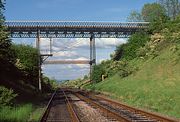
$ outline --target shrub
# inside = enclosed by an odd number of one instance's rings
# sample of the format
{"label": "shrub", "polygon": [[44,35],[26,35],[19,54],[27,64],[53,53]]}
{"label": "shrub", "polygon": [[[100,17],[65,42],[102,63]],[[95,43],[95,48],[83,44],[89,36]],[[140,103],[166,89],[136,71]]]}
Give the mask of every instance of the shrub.
{"label": "shrub", "polygon": [[0,107],[12,104],[12,100],[17,96],[17,93],[16,95],[12,89],[8,89],[2,86],[0,86]]}
{"label": "shrub", "polygon": [[137,33],[131,36],[126,44],[121,45],[117,46],[116,51],[115,49],[115,54],[113,60],[117,60],[122,59],[130,60],[136,58],[137,56],[137,50],[141,47],[143,47],[146,43],[147,42],[150,40],[150,36],[147,34],[142,32],[138,32],[140,33]]}
{"label": "shrub", "polygon": [[105,70],[103,65],[101,64],[97,65],[96,64],[93,68],[92,79],[94,82],[99,82],[103,79],[101,78],[104,73],[105,75]]}

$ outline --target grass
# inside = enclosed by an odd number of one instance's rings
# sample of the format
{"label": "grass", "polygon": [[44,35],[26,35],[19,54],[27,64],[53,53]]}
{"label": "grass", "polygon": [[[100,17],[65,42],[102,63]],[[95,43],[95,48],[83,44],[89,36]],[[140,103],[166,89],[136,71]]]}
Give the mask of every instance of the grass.
{"label": "grass", "polygon": [[42,115],[45,108],[43,107],[35,107],[34,111],[31,113],[29,121],[32,122],[39,122],[40,118]]}
{"label": "grass", "polygon": [[27,122],[29,121],[34,122],[38,122],[39,118],[40,117],[42,112],[41,109],[33,108],[35,107],[31,104],[26,104],[22,105],[14,107],[8,107],[8,106],[0,108],[0,122]]}
{"label": "grass", "polygon": [[130,62],[128,62],[132,65],[139,67],[139,70],[137,71],[133,74],[125,78],[120,78],[117,74],[110,78],[102,82],[95,84],[91,84],[84,87],[84,88],[98,91],[107,93],[111,95],[111,97],[115,98],[128,104],[134,106],[146,109],[164,114],[178,118],[180,118],[180,44],[177,44],[177,47],[179,47],[179,50],[175,52],[171,51],[171,47],[167,48],[158,53],[161,54],[155,58],[146,60],[142,59],[135,59]]}
{"label": "grass", "polygon": [[33,110],[33,108],[31,104],[27,104],[25,105],[14,107],[2,107],[0,110],[0,121],[5,122],[23,122],[27,121],[30,115]]}

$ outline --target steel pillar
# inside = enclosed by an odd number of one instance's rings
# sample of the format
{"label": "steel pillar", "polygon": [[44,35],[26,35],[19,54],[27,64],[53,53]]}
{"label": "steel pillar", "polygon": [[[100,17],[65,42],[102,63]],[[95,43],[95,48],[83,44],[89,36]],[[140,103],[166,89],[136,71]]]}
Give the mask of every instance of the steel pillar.
{"label": "steel pillar", "polygon": [[42,90],[41,79],[41,60],[40,47],[40,32],[38,29],[37,33],[37,37],[36,46],[38,50],[38,65],[39,69],[38,74],[39,88],[40,92]]}
{"label": "steel pillar", "polygon": [[50,36],[50,54],[52,54],[52,38]]}
{"label": "steel pillar", "polygon": [[92,54],[93,52],[92,56],[93,54],[93,64],[96,65],[96,51],[95,42],[95,38],[93,34],[92,38],[93,48]]}
{"label": "steel pillar", "polygon": [[95,43],[95,39],[94,35],[91,35],[90,40],[90,81],[92,81],[92,78],[93,66],[94,65],[96,64],[96,52]]}

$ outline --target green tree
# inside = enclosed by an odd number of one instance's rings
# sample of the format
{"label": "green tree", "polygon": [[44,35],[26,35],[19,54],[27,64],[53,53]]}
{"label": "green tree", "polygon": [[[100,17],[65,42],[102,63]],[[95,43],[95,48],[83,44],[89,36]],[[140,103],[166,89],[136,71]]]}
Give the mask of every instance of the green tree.
{"label": "green tree", "polygon": [[148,22],[152,22],[157,20],[161,20],[162,17],[166,16],[165,11],[165,10],[161,5],[156,3],[151,3],[153,4],[147,3],[149,4],[145,4],[142,9],[142,13],[141,13],[144,20]]}
{"label": "green tree", "polygon": [[0,109],[3,105],[4,106],[12,104],[12,102],[17,95],[17,93],[16,95],[12,89],[7,89],[6,87],[2,86],[0,86]]}
{"label": "green tree", "polygon": [[[30,81],[36,81],[37,83],[38,73],[38,51],[37,49],[32,47],[29,45],[21,45],[23,44],[17,45],[13,44],[12,47],[13,49],[16,53],[16,58],[17,60],[16,65],[19,69],[19,70],[23,71],[27,79],[28,78],[32,80]],[[38,84],[34,82],[34,85],[36,85]]]}
{"label": "green tree", "polygon": [[14,52],[11,47],[11,41],[8,37],[8,34],[7,29],[4,25],[4,20],[5,20],[3,15],[4,9],[4,2],[3,4],[2,0],[0,2],[0,67],[1,69],[7,67],[7,64],[10,63],[14,63],[15,61],[15,57]]}
{"label": "green tree", "polygon": [[165,9],[167,14],[170,18],[175,19],[176,17],[180,12],[180,4],[179,0],[159,0],[158,3],[162,5]]}
{"label": "green tree", "polygon": [[36,70],[38,66],[38,53],[37,49],[32,47],[33,46],[27,45],[20,44],[20,45],[13,44],[12,47],[13,49],[16,53],[16,57],[19,62],[23,65],[23,70],[28,71],[33,71],[35,67]]}
{"label": "green tree", "polygon": [[150,40],[150,36],[147,34],[142,32],[138,32],[140,33],[137,33],[133,35],[129,38],[127,43],[125,44],[120,45],[116,47],[114,58],[113,60],[117,60],[122,59],[130,60],[136,58],[137,56],[137,52],[136,54],[137,49],[138,49],[143,46],[144,46],[146,42]]}
{"label": "green tree", "polygon": [[92,80],[95,82],[100,82],[102,79],[101,78],[104,73],[105,75],[105,70],[103,64],[98,64],[100,65],[96,65],[93,67]]}
{"label": "green tree", "polygon": [[144,21],[142,16],[141,13],[140,13],[136,11],[131,11],[130,15],[128,16],[127,21],[132,22],[137,22]]}

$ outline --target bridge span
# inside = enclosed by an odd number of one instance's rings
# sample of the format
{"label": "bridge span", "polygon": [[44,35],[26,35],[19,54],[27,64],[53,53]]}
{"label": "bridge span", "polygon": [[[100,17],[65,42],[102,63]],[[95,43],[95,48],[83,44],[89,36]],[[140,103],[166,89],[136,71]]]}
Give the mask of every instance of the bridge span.
{"label": "bridge span", "polygon": [[126,38],[133,34],[134,33],[142,30],[148,28],[149,24],[148,22],[116,22],[96,21],[6,21],[5,24],[8,28],[9,33],[10,31],[10,36],[13,38],[37,38],[38,34],[41,38],[90,38],[92,34],[96,38]]}

